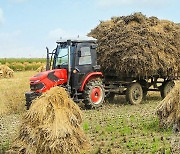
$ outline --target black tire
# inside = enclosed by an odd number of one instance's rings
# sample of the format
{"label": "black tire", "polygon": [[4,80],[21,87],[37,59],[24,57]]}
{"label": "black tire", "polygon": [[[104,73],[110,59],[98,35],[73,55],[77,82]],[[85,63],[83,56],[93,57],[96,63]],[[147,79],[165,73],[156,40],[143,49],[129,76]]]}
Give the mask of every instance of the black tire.
{"label": "black tire", "polygon": [[143,93],[143,99],[147,99],[146,98],[148,91],[149,88],[148,83],[145,79],[142,79],[137,82],[140,83],[142,87]]}
{"label": "black tire", "polygon": [[143,92],[142,87],[139,83],[135,82],[137,83],[131,83],[133,84],[129,85],[126,91],[126,100],[133,105],[136,105],[141,103],[143,98]]}
{"label": "black tire", "polygon": [[175,85],[174,81],[170,80],[168,81],[167,81],[163,83],[160,91],[161,93],[161,97],[164,99],[171,90]]}
{"label": "black tire", "polygon": [[32,101],[31,101],[27,103],[26,104],[26,110],[29,110],[32,103]]}
{"label": "black tire", "polygon": [[104,87],[102,83],[102,80],[98,78],[94,79],[93,79],[88,82],[85,86],[84,95],[84,100],[83,102],[85,103],[85,107],[88,109],[97,108],[101,106],[104,101],[105,93]]}

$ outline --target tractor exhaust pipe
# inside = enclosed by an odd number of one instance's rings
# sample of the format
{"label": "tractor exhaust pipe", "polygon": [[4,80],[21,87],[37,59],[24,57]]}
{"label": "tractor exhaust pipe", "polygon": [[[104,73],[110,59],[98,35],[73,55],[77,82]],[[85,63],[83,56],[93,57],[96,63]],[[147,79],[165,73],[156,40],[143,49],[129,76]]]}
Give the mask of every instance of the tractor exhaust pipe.
{"label": "tractor exhaust pipe", "polygon": [[47,53],[46,68],[46,71],[50,70],[50,66],[49,61],[50,57],[49,59],[49,51],[48,47],[46,47]]}
{"label": "tractor exhaust pipe", "polygon": [[67,40],[68,50],[68,78],[67,85],[68,91],[71,91],[70,81],[71,73],[71,59],[70,61],[71,57],[70,48],[71,44],[71,40]]}

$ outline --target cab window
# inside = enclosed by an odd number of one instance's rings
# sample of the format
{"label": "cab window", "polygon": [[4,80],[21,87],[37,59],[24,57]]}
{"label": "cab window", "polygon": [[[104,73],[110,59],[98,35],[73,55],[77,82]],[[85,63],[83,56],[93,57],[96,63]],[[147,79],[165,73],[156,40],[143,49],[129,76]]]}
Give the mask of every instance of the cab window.
{"label": "cab window", "polygon": [[90,64],[92,63],[91,56],[90,47],[81,47],[81,51],[80,49],[81,53],[81,56],[79,58],[79,65],[83,65]]}

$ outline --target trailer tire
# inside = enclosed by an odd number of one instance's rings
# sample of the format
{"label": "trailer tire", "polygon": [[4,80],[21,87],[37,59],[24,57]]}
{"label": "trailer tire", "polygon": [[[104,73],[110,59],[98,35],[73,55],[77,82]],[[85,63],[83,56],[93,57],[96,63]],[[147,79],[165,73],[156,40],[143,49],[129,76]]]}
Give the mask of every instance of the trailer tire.
{"label": "trailer tire", "polygon": [[147,99],[146,98],[148,91],[149,88],[148,83],[145,79],[140,79],[142,80],[136,81],[141,84],[143,92],[143,99]]}
{"label": "trailer tire", "polygon": [[104,101],[105,96],[105,92],[103,84],[101,79],[99,78],[95,78],[97,79],[93,79],[89,81],[88,82],[85,86],[84,95],[84,101],[83,101],[85,105],[86,109],[88,109],[97,108],[101,106]]}
{"label": "trailer tire", "polygon": [[133,105],[136,105],[141,103],[143,98],[143,93],[142,86],[137,82],[135,83],[131,83],[133,84],[129,85],[126,91],[126,100]]}
{"label": "trailer tire", "polygon": [[161,97],[164,99],[171,90],[175,85],[174,81],[170,80],[165,82],[162,84],[162,87],[160,91],[161,93]]}

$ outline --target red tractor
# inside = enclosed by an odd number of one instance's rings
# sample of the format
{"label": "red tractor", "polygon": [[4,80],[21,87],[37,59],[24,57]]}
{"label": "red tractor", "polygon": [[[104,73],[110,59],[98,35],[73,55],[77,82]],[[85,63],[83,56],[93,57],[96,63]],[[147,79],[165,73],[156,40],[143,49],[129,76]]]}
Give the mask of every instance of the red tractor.
{"label": "red tractor", "polygon": [[[39,96],[44,92],[55,86],[62,86],[66,88],[75,102],[83,101],[87,108],[97,107],[101,105],[104,101],[105,93],[104,86],[102,82],[103,76],[102,72],[100,72],[100,67],[97,63],[96,50],[96,40],[94,39],[82,40],[78,39],[76,40],[61,40],[57,41],[57,48],[51,53],[49,51],[47,47],[47,62],[46,71],[38,74],[30,78],[30,87],[31,91],[25,94],[26,98],[26,105],[28,110],[30,106],[32,101],[32,100]],[[51,58],[50,60],[49,56],[51,54]],[[49,69],[52,68],[52,70]]]}
{"label": "red tractor", "polygon": [[[61,40],[57,41],[57,48],[50,54],[47,47],[47,62],[46,71],[38,74],[31,78],[30,79],[30,87],[31,91],[25,94],[26,98],[26,105],[28,110],[30,106],[32,101],[32,100],[39,96],[44,92],[55,86],[62,86],[66,88],[72,98],[76,102],[84,102],[86,108],[99,107],[103,103],[106,93],[106,98],[112,99],[116,94],[125,95],[128,102],[132,104],[139,104],[146,95],[148,91],[160,91],[162,97],[164,98],[174,85],[173,79],[177,79],[178,77],[171,78],[167,77],[152,76],[145,78],[136,78],[128,77],[120,78],[119,76],[115,76],[113,72],[109,72],[109,74],[104,74],[100,71],[100,67],[97,63],[96,46],[97,48],[96,39],[88,39],[84,40],[76,39],[70,40]],[[48,56],[51,55],[51,58]]]}

